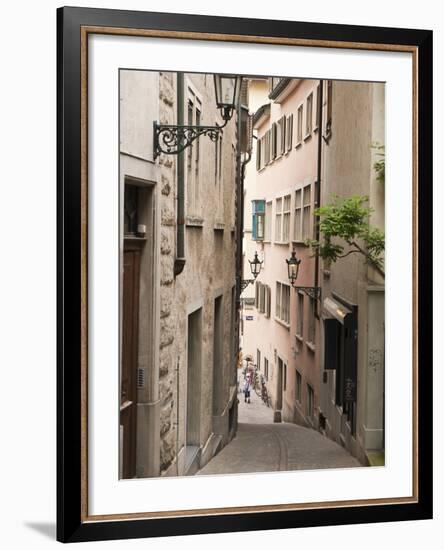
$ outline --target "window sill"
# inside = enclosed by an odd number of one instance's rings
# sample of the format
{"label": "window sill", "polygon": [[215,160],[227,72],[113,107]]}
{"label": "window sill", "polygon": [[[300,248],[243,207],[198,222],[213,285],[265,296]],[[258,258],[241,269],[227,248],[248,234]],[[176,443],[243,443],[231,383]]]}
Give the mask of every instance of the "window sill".
{"label": "window sill", "polygon": [[288,241],[274,241],[275,246],[276,245],[285,246],[289,246],[290,242]]}
{"label": "window sill", "polygon": [[303,336],[299,334],[296,334],[295,336],[298,341],[302,343],[304,340],[303,341]]}
{"label": "window sill", "polygon": [[307,340],[306,345],[311,352],[315,353],[316,349],[316,347],[314,343],[310,341],[308,341]]}
{"label": "window sill", "polygon": [[290,325],[288,324],[284,321],[276,317],[274,317],[274,320],[288,330],[290,329]]}
{"label": "window sill", "polygon": [[304,138],[304,142],[306,142],[310,139],[312,138],[312,134],[310,133],[308,134],[306,134]]}
{"label": "window sill", "polygon": [[145,237],[138,237],[137,235],[131,234],[126,234],[124,235],[124,239],[125,241],[134,242],[144,242],[148,239]]}
{"label": "window sill", "polygon": [[202,228],[204,224],[204,219],[200,217],[194,216],[187,216],[186,219],[186,226],[189,227],[195,227]]}
{"label": "window sill", "polygon": [[295,149],[296,149],[300,148],[302,145],[302,140],[300,141],[297,143],[296,142]]}
{"label": "window sill", "polygon": [[292,240],[292,244],[295,245],[307,247],[309,246],[306,242],[305,240]]}

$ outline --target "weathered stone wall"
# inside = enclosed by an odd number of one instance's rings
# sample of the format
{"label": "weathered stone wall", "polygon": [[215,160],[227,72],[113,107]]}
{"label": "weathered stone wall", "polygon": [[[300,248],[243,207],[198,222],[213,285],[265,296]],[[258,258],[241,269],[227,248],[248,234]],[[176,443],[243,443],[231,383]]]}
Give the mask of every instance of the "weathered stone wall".
{"label": "weathered stone wall", "polygon": [[[161,472],[167,469],[175,457],[176,430],[175,425],[175,367],[174,356],[175,320],[173,307],[174,297],[174,265],[176,220],[175,209],[175,180],[176,176],[175,157],[171,155],[160,155],[158,162],[160,169],[160,283],[160,346],[159,383],[160,415],[160,466]],[[159,113],[160,123],[167,124],[175,124],[176,84],[176,77],[174,73],[159,73]]]}

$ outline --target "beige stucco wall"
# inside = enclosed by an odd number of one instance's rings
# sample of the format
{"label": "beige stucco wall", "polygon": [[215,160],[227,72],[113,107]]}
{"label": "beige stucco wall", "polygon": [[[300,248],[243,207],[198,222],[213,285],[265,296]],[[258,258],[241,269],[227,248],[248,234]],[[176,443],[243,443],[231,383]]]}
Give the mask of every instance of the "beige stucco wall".
{"label": "beige stucco wall", "polygon": [[[384,318],[384,279],[365,263],[361,255],[353,254],[325,268],[322,279],[322,293],[323,299],[335,292],[358,307],[358,382],[356,435],[352,437],[349,424],[334,402],[335,390],[335,374],[328,371],[328,383],[322,386],[321,409],[327,420],[327,434],[349,448],[361,461],[366,462],[366,449],[379,449],[383,448]],[[371,223],[384,230],[384,185],[377,181],[373,165],[377,158],[371,144],[377,142],[384,145],[385,122],[384,84],[333,81],[332,98],[332,134],[328,144],[323,149],[323,174],[321,190],[321,204],[330,203],[334,194],[341,196],[369,195],[369,205],[376,210],[371,217]]]}

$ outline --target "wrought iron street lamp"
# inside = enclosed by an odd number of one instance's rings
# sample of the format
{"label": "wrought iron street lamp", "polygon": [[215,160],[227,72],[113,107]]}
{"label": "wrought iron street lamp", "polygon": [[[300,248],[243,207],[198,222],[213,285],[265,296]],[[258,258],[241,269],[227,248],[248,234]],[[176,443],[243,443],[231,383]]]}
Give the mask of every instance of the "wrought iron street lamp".
{"label": "wrought iron street lamp", "polygon": [[299,272],[299,267],[302,260],[296,257],[296,252],[297,251],[293,250],[290,258],[286,259],[288,274],[288,278],[293,288],[297,291],[301,291],[310,297],[314,299],[318,299],[320,295],[320,287],[298,286],[295,285]]}
{"label": "wrought iron street lamp", "polygon": [[154,160],[161,153],[165,154],[176,155],[183,151],[202,135],[207,135],[214,143],[218,139],[220,130],[224,128],[228,122],[232,117],[237,105],[243,77],[239,75],[222,75],[214,74],[214,82],[217,108],[221,111],[221,115],[224,121],[223,125],[208,126],[194,125],[178,125],[160,124],[154,121]]}
{"label": "wrought iron street lamp", "polygon": [[292,286],[294,286],[297,278],[298,276],[299,268],[301,261],[301,260],[296,257],[296,253],[295,250],[293,250],[289,259],[286,259],[287,266],[288,272],[288,277]]}
{"label": "wrought iron street lamp", "polygon": [[252,274],[254,278],[253,279],[249,279],[241,280],[241,293],[249,284],[253,284],[260,272],[264,260],[260,261],[256,250],[253,260],[248,260],[250,264],[250,269]]}
{"label": "wrought iron street lamp", "polygon": [[222,74],[214,74],[214,82],[216,98],[216,103],[218,108],[221,112],[222,117],[227,123],[232,117],[233,111],[238,102],[242,80],[242,76]]}

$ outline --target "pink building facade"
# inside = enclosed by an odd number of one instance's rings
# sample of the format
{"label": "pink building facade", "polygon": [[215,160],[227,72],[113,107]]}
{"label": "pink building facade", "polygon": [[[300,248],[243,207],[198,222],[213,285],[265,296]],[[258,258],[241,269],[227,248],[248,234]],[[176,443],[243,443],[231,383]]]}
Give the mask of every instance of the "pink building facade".
{"label": "pink building facade", "polygon": [[[317,428],[320,386],[319,363],[319,326],[317,297],[313,290],[316,285],[314,278],[315,261],[310,248],[304,243],[315,236],[314,213],[316,206],[318,166],[318,115],[319,81],[299,79],[274,79],[269,79],[268,103],[257,109],[254,116],[255,140],[255,164],[248,165],[247,172],[249,185],[248,194],[253,199],[252,232],[251,237],[259,257],[263,262],[261,271],[255,283],[255,306],[252,311],[243,311],[243,357],[251,356],[265,378],[277,421],[283,420]],[[289,283],[287,261],[293,250],[301,261],[295,288]],[[251,278],[251,274],[244,269],[244,278]],[[252,170],[256,178],[250,178]]]}

